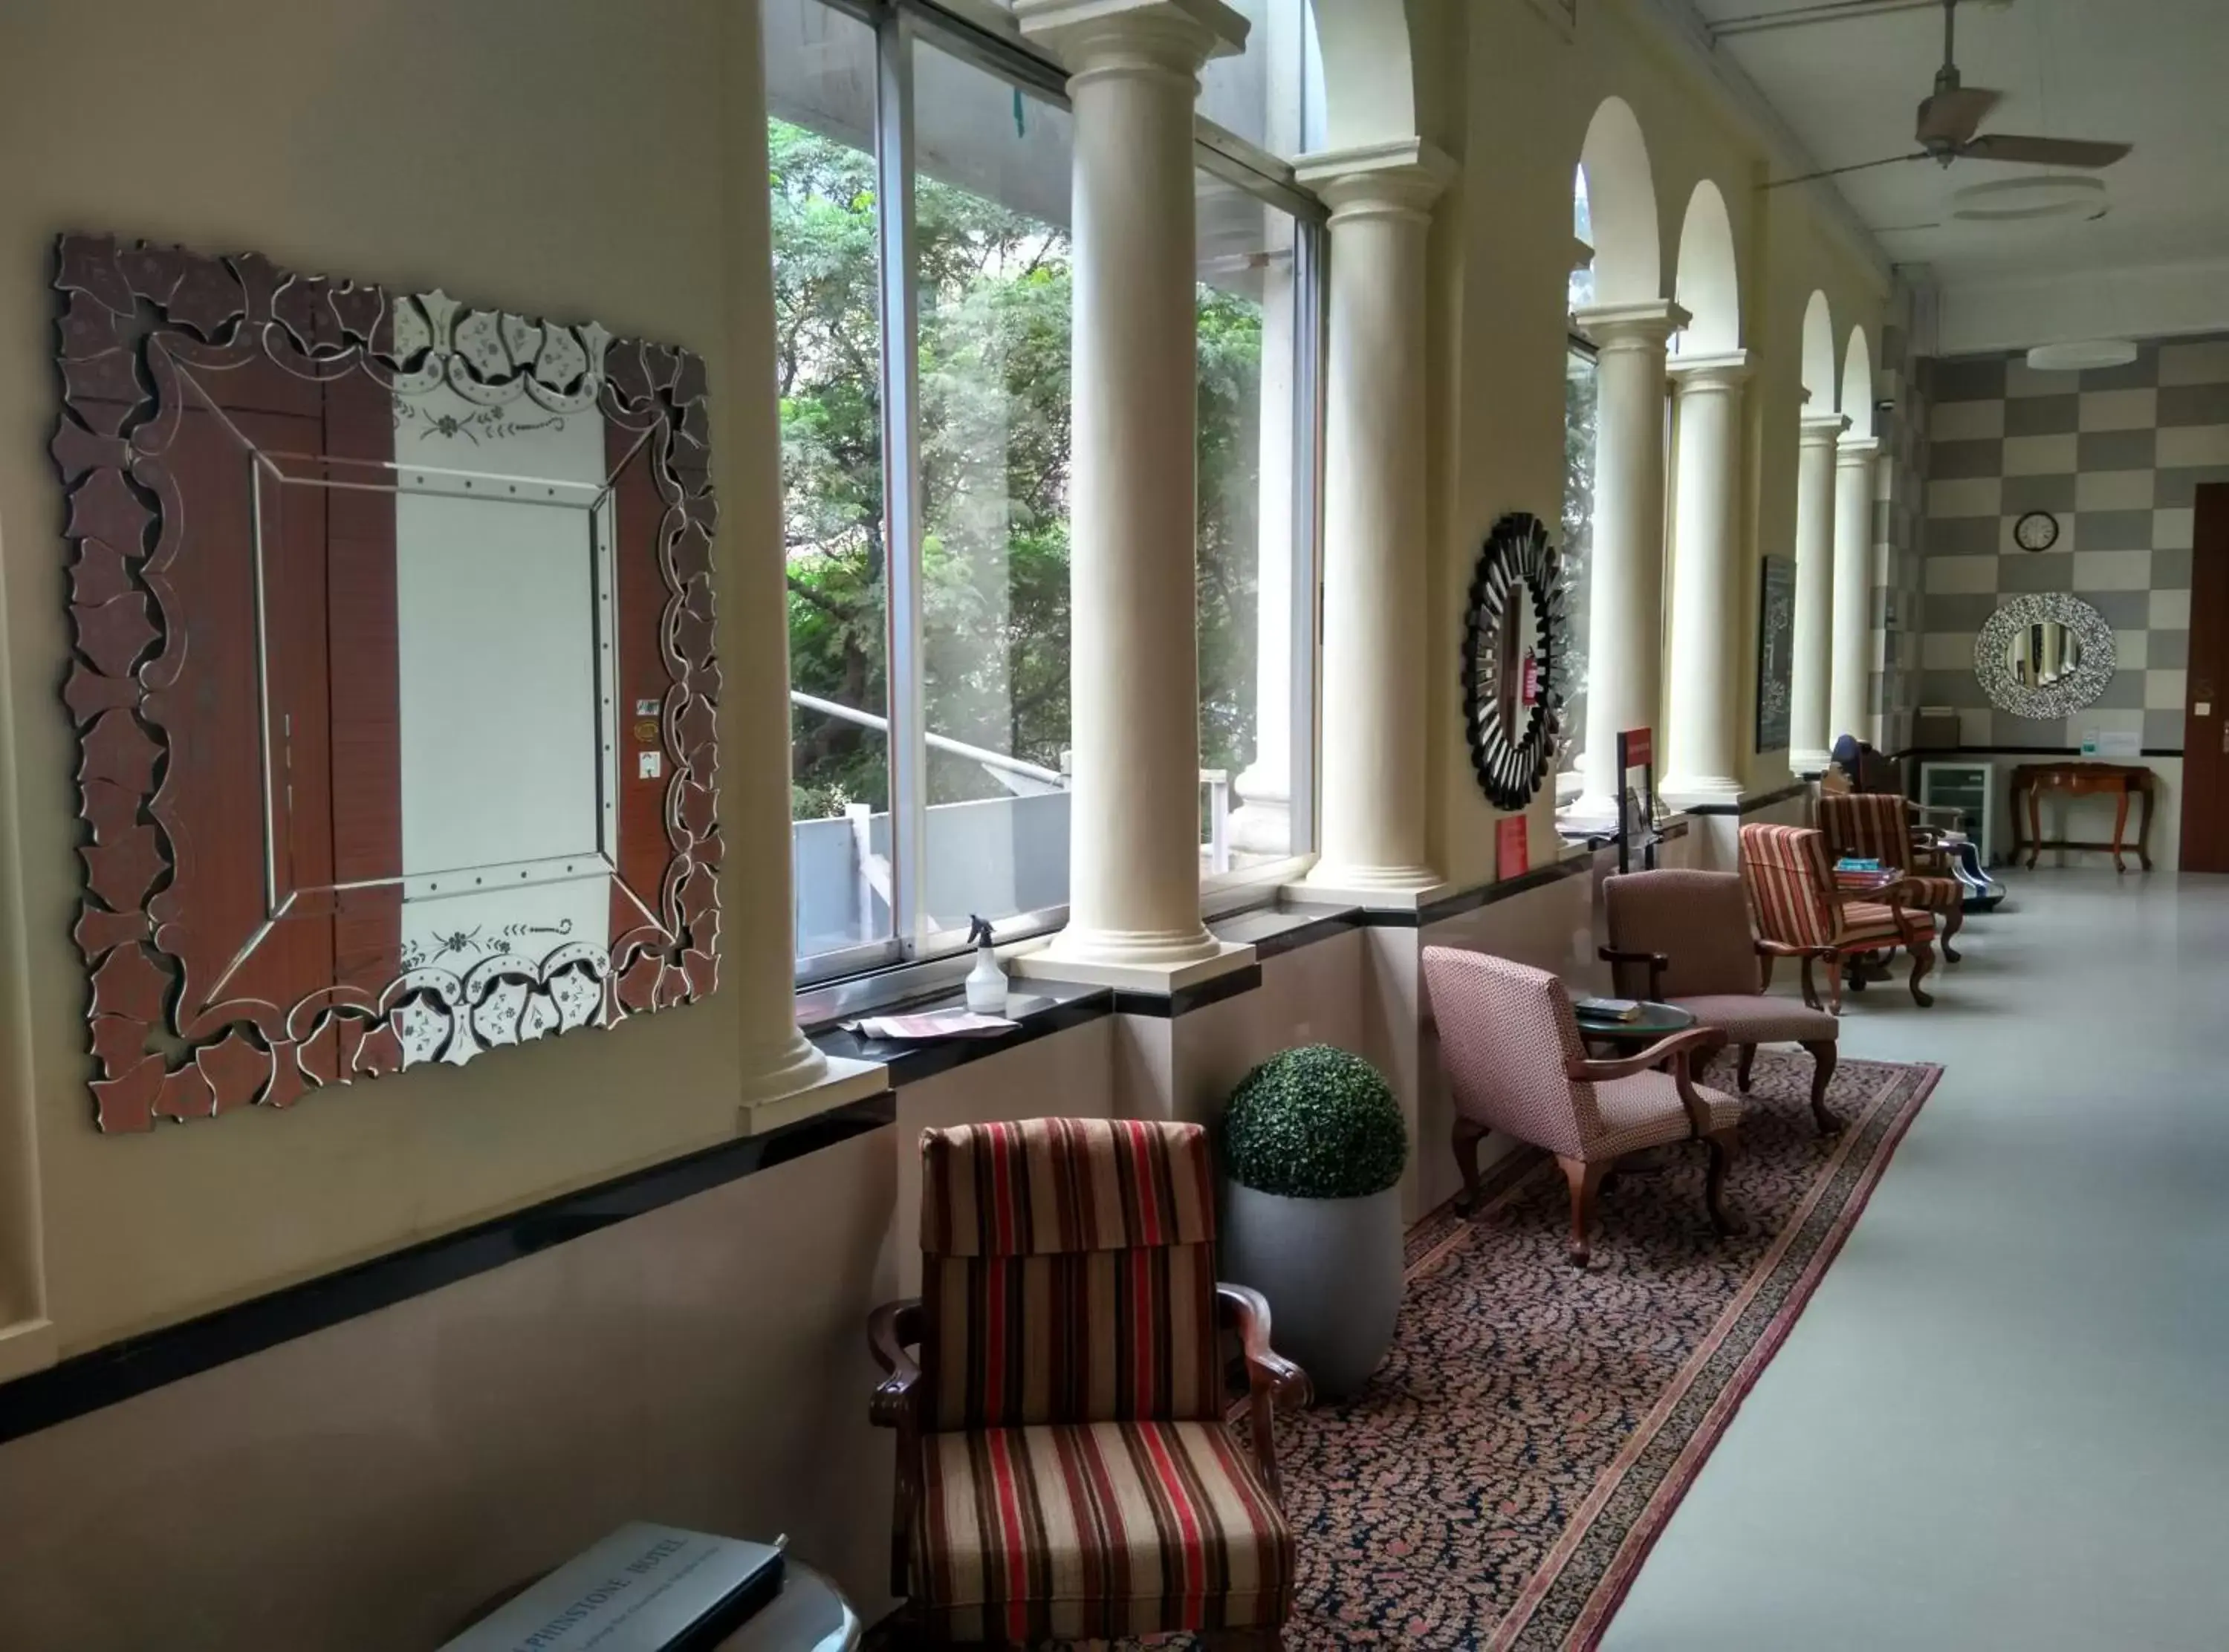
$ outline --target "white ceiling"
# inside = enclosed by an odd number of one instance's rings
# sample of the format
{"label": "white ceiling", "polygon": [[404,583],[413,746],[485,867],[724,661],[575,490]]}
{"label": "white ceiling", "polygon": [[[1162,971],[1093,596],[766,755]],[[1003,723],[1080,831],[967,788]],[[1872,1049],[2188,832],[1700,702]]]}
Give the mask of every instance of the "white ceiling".
{"label": "white ceiling", "polygon": [[[1946,170],[1926,160],[1882,167],[1800,189],[1837,188],[1897,264],[1924,266],[1947,292],[2006,279],[2229,259],[2229,0],[1960,0],[1956,58],[1965,83],[2004,93],[1982,131],[2132,142],[2136,151],[2104,172],[2110,211],[2096,221],[2064,218],[2009,223],[1959,222],[1950,216],[1956,189],[1998,178],[2036,176],[2045,170],[1962,158]],[[1725,30],[1729,22],[1779,13],[1822,11],[1828,0],[1691,0],[1717,42],[1761,91],[1824,169],[1912,151],[1916,106],[1929,93],[1942,56],[1942,8],[1891,10],[1896,0],[1863,0],[1828,20],[1754,30]]]}

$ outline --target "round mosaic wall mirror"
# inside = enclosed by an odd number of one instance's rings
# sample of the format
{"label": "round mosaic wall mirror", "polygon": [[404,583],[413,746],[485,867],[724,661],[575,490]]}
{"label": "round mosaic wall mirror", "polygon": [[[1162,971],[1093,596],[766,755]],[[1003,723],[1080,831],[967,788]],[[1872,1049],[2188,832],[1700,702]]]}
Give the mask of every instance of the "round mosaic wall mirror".
{"label": "round mosaic wall mirror", "polygon": [[2117,669],[2113,632],[2101,613],[2089,604],[2061,593],[2036,593],[2013,598],[1996,609],[1984,624],[1975,645],[1975,676],[1993,705],[2014,714],[2035,720],[2063,719],[2092,704],[2104,692]]}
{"label": "round mosaic wall mirror", "polygon": [[1468,600],[1463,657],[1464,725],[1475,772],[1485,796],[1501,810],[1524,809],[1552,769],[1561,729],[1564,656],[1568,637],[1559,578],[1560,557],[1542,522],[1528,513],[1516,512],[1498,522],[1481,550]]}

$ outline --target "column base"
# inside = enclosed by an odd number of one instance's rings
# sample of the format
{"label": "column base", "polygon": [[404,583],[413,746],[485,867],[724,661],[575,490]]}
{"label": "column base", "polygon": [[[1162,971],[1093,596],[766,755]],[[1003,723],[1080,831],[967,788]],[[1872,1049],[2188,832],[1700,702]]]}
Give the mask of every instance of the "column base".
{"label": "column base", "polygon": [[1390,867],[1320,862],[1294,887],[1304,891],[1309,899],[1346,898],[1359,905],[1394,907],[1416,905],[1420,898],[1443,885],[1442,874],[1426,865]]}
{"label": "column base", "polygon": [[744,1102],[740,1111],[739,1126],[742,1135],[755,1135],[787,1125],[877,1094],[890,1088],[889,1071],[883,1063],[825,1057],[815,1049],[818,1066],[807,1080],[787,1092],[769,1093]]}
{"label": "column base", "polygon": [[1741,782],[1731,777],[1695,777],[1676,776],[1660,784],[1659,796],[1667,805],[1678,810],[1689,810],[1696,807],[1738,804],[1744,791]]}
{"label": "column base", "polygon": [[[1154,962],[1114,957],[1069,944],[1071,932],[1064,932],[1044,948],[1010,960],[1011,973],[1022,978],[1051,979],[1134,991],[1166,995],[1253,964],[1258,957],[1253,945],[1220,942],[1208,936],[1206,953],[1183,960]],[[1093,939],[1088,933],[1077,938],[1083,943]]]}

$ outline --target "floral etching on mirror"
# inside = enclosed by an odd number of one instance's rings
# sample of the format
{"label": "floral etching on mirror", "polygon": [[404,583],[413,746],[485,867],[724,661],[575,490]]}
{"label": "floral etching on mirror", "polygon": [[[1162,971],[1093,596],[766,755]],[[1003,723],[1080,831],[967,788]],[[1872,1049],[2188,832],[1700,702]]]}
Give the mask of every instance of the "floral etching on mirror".
{"label": "floral etching on mirror", "polygon": [[673,1007],[715,990],[719,937],[712,498],[703,363],[686,352],[458,303],[284,272],[254,253],[219,258],[75,234],[59,242],[61,416],[51,449],[64,487],[74,647],[62,695],[77,731],[86,892],[75,933],[88,970],[95,1117],[108,1131],[299,1099],[308,1091]]}

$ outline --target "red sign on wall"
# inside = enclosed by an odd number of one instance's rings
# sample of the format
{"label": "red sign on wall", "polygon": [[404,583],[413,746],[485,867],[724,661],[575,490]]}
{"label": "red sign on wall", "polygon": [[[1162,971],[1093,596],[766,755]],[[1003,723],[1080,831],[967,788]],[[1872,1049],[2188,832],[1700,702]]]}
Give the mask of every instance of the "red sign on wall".
{"label": "red sign on wall", "polygon": [[1527,822],[1523,815],[1503,816],[1496,822],[1496,879],[1503,881],[1521,875],[1529,869]]}
{"label": "red sign on wall", "polygon": [[1653,765],[1653,729],[1642,728],[1622,732],[1618,736],[1623,766],[1628,768]]}

